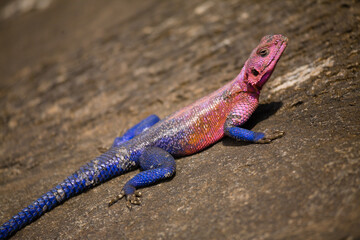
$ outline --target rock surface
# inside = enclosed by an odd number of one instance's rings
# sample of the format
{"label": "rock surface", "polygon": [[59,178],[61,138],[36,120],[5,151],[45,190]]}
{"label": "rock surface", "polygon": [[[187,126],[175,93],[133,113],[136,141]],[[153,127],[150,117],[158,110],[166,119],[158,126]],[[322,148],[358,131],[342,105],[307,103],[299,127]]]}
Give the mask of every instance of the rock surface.
{"label": "rock surface", "polygon": [[99,153],[98,148],[109,146],[117,135],[148,115],[154,113],[163,117],[220,87],[237,75],[252,49],[265,34],[283,33],[291,40],[271,79],[262,92],[261,105],[247,125],[254,130],[277,129],[287,131],[284,137],[266,145],[237,143],[227,138],[198,154],[177,160],[177,175],[171,180],[143,190],[142,206],[129,211],[123,201],[109,208],[107,203],[136,172],[116,178],[67,201],[16,234],[13,239],[337,239],[360,239],[360,56],[360,2],[315,0],[292,1],[244,1],[240,0],[174,1],[97,1],[93,0],[51,1],[38,0],[28,1],[13,0],[0,2],[0,222],[6,221],[14,214]]}

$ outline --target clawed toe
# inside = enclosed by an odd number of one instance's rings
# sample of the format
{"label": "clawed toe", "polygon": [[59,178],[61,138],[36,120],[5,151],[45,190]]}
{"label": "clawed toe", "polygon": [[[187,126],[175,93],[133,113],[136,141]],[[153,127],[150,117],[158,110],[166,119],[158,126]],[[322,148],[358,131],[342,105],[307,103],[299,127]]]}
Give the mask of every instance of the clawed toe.
{"label": "clawed toe", "polygon": [[281,137],[286,133],[284,131],[274,130],[265,130],[264,133],[265,134],[264,138],[261,139],[256,142],[258,143],[269,143],[273,140]]}
{"label": "clawed toe", "polygon": [[140,197],[142,196],[141,192],[137,191],[136,191],[132,194],[126,195],[123,190],[120,194],[111,200],[109,201],[108,205],[109,207],[121,199],[126,196],[126,204],[129,209],[132,209],[132,205],[140,205],[141,203]]}
{"label": "clawed toe", "polygon": [[129,209],[132,209],[132,205],[140,205],[141,203],[140,196],[141,198],[141,192],[137,191],[134,192],[136,193],[129,195],[126,196],[127,202],[126,204]]}
{"label": "clawed toe", "polygon": [[114,204],[125,196],[125,194],[123,190],[121,193],[114,198],[109,201],[108,205],[109,207]]}

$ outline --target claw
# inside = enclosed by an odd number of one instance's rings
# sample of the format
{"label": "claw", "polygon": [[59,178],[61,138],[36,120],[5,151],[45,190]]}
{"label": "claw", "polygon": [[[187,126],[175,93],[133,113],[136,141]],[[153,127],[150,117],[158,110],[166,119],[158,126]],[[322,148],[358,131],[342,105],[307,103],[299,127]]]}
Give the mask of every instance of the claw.
{"label": "claw", "polygon": [[127,206],[130,210],[132,209],[132,205],[139,205],[141,204],[141,200],[140,199],[141,193],[139,192],[134,192],[136,193],[126,196],[127,202],[126,204]]}
{"label": "claw", "polygon": [[127,200],[126,205],[130,211],[132,208],[132,206],[130,202],[128,201]]}
{"label": "claw", "polygon": [[281,137],[286,133],[284,131],[274,130],[265,130],[264,133],[265,134],[264,138],[261,139],[256,142],[258,143],[269,143],[273,140]]}
{"label": "claw", "polygon": [[140,197],[142,196],[141,192],[137,191],[136,190],[133,194],[127,195],[122,191],[120,194],[111,200],[109,201],[108,205],[109,207],[121,199],[126,196],[126,205],[130,210],[132,209],[132,205],[140,205],[141,203]]}
{"label": "claw", "polygon": [[128,202],[135,205],[139,205],[141,201],[140,200],[140,196],[138,194],[134,193],[135,194],[128,195],[127,198]]}
{"label": "claw", "polygon": [[125,196],[125,193],[122,191],[121,193],[111,200],[109,201],[108,205],[109,207],[121,199]]}

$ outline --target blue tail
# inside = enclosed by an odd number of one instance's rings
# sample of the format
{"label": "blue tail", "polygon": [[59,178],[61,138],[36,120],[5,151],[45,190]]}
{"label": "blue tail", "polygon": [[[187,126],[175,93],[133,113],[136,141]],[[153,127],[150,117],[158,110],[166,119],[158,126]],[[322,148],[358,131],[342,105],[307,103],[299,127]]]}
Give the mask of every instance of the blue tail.
{"label": "blue tail", "polygon": [[119,154],[119,148],[111,148],[110,150],[88,163],[51,190],[46,193],[18,213],[0,227],[0,239],[5,239],[9,237],[44,214],[73,196],[74,196],[88,189],[123,173],[130,170],[133,166],[130,161],[128,154]]}

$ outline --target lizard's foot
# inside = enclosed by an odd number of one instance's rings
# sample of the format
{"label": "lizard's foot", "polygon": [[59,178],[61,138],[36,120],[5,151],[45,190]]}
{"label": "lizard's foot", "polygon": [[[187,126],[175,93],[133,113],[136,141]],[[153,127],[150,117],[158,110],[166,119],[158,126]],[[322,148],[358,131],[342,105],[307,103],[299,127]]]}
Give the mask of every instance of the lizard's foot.
{"label": "lizard's foot", "polygon": [[136,193],[132,194],[126,196],[127,204],[126,202],[127,207],[131,210],[132,209],[132,205],[140,205],[141,203],[141,202],[140,198],[142,194],[140,193],[142,192],[136,191],[134,192]]}
{"label": "lizard's foot", "polygon": [[140,205],[141,203],[140,199],[141,195],[142,195],[140,191],[136,191],[132,194],[126,195],[124,191],[123,190],[120,194],[111,200],[109,201],[108,205],[109,207],[124,197],[126,197],[127,202],[126,204],[129,209],[132,209],[132,205]]}
{"label": "lizard's foot", "polygon": [[258,143],[269,143],[273,140],[278,138],[282,138],[280,137],[284,136],[285,132],[284,131],[274,130],[270,130],[266,129],[264,132],[265,136],[261,139],[255,142]]}

